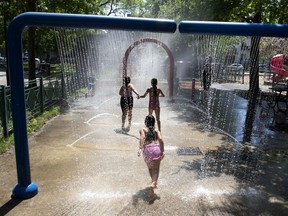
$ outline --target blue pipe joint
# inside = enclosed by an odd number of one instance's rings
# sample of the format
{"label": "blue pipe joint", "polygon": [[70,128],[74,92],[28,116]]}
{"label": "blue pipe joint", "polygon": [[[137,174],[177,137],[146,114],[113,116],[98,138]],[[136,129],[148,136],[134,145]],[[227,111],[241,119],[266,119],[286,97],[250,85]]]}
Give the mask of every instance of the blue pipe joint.
{"label": "blue pipe joint", "polygon": [[32,182],[27,186],[22,186],[18,184],[15,186],[12,192],[12,196],[13,198],[22,199],[28,199],[33,197],[38,194],[38,185],[33,182]]}

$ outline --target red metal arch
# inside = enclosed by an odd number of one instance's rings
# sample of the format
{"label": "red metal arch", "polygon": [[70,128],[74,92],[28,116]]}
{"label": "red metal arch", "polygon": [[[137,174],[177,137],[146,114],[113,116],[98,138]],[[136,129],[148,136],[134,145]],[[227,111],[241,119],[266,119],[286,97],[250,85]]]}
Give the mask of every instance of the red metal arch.
{"label": "red metal arch", "polygon": [[123,76],[127,76],[127,64],[129,55],[132,50],[136,47],[142,43],[146,42],[150,42],[155,43],[163,47],[167,54],[168,54],[170,67],[169,74],[168,84],[169,88],[169,96],[172,100],[173,96],[173,90],[174,72],[174,58],[172,53],[168,46],[166,45],[162,42],[156,39],[150,38],[144,38],[135,42],[131,45],[128,48],[125,53],[123,60]]}

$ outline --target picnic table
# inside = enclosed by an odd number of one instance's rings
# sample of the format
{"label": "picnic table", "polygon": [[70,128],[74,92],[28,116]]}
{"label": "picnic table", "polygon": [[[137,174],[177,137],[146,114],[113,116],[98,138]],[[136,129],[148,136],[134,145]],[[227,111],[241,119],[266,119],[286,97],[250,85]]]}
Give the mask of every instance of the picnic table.
{"label": "picnic table", "polygon": [[288,85],[276,85],[271,88],[274,93],[275,93],[274,102],[273,106],[274,112],[281,112],[286,113],[288,110]]}

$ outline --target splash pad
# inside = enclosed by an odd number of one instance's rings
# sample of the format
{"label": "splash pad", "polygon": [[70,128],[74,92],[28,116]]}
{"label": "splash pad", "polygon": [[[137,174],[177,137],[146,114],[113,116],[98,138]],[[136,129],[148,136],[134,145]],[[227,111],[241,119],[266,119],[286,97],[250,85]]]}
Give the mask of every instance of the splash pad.
{"label": "splash pad", "polygon": [[24,89],[24,78],[22,58],[22,32],[25,26],[40,26],[63,27],[86,28],[114,29],[131,30],[139,30],[157,32],[175,32],[176,28],[176,24],[174,21],[164,20],[140,19],[135,18],[127,19],[112,17],[107,17],[83,15],[40,13],[25,13],[18,16],[10,23],[8,31],[8,43],[9,69],[11,76],[11,90],[12,104],[13,122],[15,142],[15,148],[17,169],[18,183],[14,188],[12,193],[14,197],[24,199],[30,198],[34,196],[38,193],[38,187],[35,183],[31,181],[27,131]]}
{"label": "splash pad", "polygon": [[[22,199],[26,199],[35,196],[38,192],[38,188],[36,184],[31,181],[30,172],[30,166],[28,144],[26,120],[25,102],[23,74],[21,34],[25,26],[45,26],[60,27],[91,28],[116,29],[129,30],[139,30],[156,32],[168,32],[173,33],[176,29],[176,23],[172,21],[127,18],[123,19],[107,17],[103,17],[80,15],[74,15],[34,13],[26,13],[15,18],[10,24],[8,34],[8,42],[9,66],[11,75],[12,106],[15,143],[16,160],[17,166],[18,185],[13,189],[13,196]],[[219,23],[185,22],[179,23],[179,29],[180,33],[188,33],[197,34],[202,33],[232,35],[241,35],[272,36],[287,37],[287,26],[280,26],[251,24]]]}

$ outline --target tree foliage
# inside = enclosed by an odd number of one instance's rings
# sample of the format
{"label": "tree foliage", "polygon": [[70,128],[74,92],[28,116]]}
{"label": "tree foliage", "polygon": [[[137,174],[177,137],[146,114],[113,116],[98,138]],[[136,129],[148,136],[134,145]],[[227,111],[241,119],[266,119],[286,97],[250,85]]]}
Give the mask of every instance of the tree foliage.
{"label": "tree foliage", "polygon": [[[287,0],[224,0],[191,0],[193,1],[185,0],[147,0],[147,4],[150,8],[150,13],[146,14],[149,16],[161,18],[171,18],[177,21],[187,20],[196,21],[223,21],[228,22],[232,21],[236,22],[255,23],[286,24],[288,20]],[[260,38],[256,37],[252,37],[251,50],[256,50],[259,52],[251,52],[250,60],[252,58],[250,72],[252,79],[250,79],[250,83],[258,83],[258,66],[260,42]],[[182,40],[183,43],[189,44],[189,40],[185,41]]]}
{"label": "tree foliage", "polygon": [[[264,23],[281,24],[288,23],[288,13],[286,0],[224,0],[134,0],[58,0],[0,0],[0,45],[1,53],[4,54],[5,43],[4,36],[4,18],[8,24],[17,15],[24,12],[29,11],[63,13],[92,14],[97,15],[120,16],[146,17],[155,18],[164,18],[173,19],[177,21],[187,20],[208,21],[232,21],[254,23]],[[44,58],[46,52],[53,52],[57,51],[54,29],[41,27],[42,28],[35,28],[35,39],[33,35],[28,36],[28,31],[24,31],[23,36],[23,46],[24,50],[28,50],[28,40],[35,40],[35,46],[34,48],[36,57]],[[190,43],[187,37],[186,41],[176,42],[175,49],[180,49]],[[175,38],[179,38],[176,34]]]}
{"label": "tree foliage", "polygon": [[205,21],[234,21],[252,23],[257,23],[259,22],[275,24],[276,23],[283,24],[287,23],[288,19],[287,0],[229,0],[224,1],[222,0],[173,0],[147,0],[146,2],[147,14],[145,15],[156,18],[167,18],[174,19],[178,21],[184,20]]}
{"label": "tree foliage", "polygon": [[[86,14],[103,15],[126,15],[131,14],[135,16],[141,16],[144,14],[143,9],[143,2],[140,0],[125,0],[121,1],[111,0],[48,0],[2,0],[0,3],[0,24],[0,50],[2,55],[5,54],[5,50],[6,42],[4,33],[12,19],[19,14],[26,12],[41,12],[64,13]],[[34,58],[39,57],[45,60],[45,54],[49,52],[57,52],[57,47],[55,35],[55,31],[53,28],[37,27],[29,27],[23,33],[23,51],[29,55],[29,79],[31,80],[36,78],[35,71],[35,63]],[[5,22],[7,23],[5,27]]]}
{"label": "tree foliage", "polygon": [[[146,13],[144,5],[144,1],[140,0],[122,0],[120,1],[112,0],[46,0],[2,0],[0,3],[0,48],[2,51],[2,55],[5,46],[4,33],[3,29],[4,29],[3,23],[4,15],[7,22],[7,27],[11,20],[19,14],[29,11],[43,12],[62,13],[88,14],[101,15],[110,15],[123,16],[128,15],[141,17]],[[45,52],[50,51],[56,51],[56,43],[55,38],[53,33],[54,29],[41,27],[42,28],[36,28],[35,35],[36,55],[40,57],[44,55]],[[24,50],[28,50],[28,33],[25,31],[23,34],[23,46]]]}

